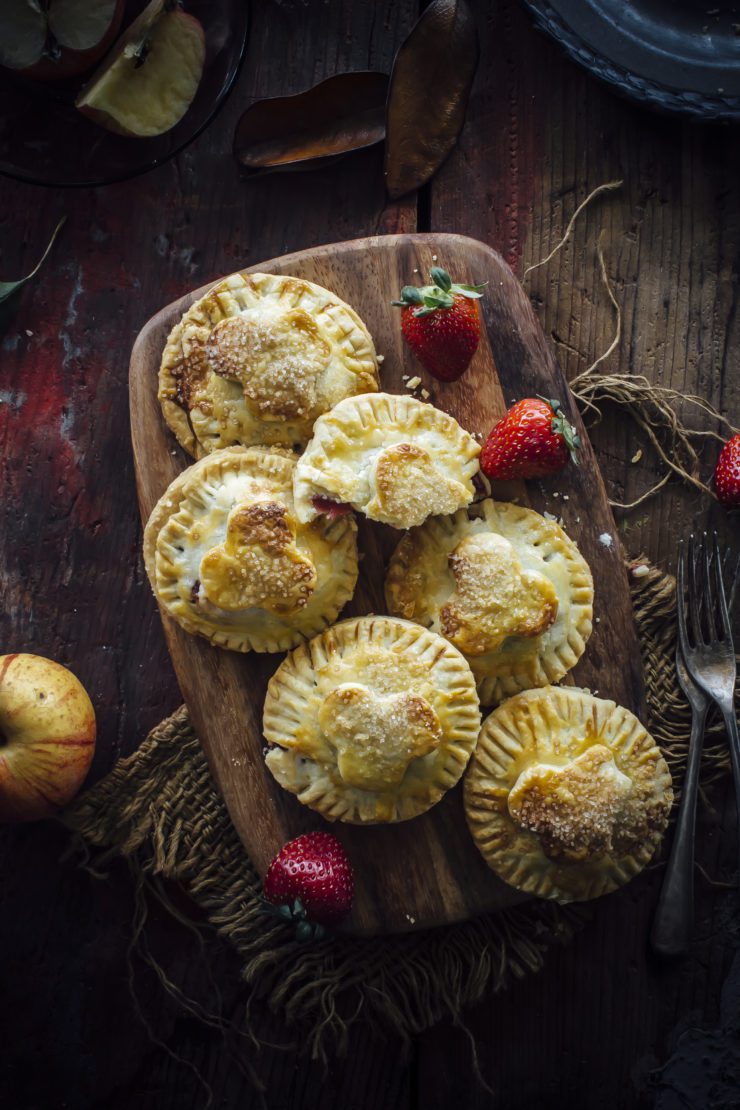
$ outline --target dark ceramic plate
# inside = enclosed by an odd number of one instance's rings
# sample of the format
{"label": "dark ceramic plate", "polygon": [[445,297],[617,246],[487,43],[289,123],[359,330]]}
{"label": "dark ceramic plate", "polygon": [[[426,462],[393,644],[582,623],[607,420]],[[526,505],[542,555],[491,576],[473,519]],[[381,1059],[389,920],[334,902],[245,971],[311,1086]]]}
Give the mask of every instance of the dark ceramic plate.
{"label": "dark ceramic plate", "polygon": [[525,0],[538,26],[556,40],[574,60],[628,96],[650,106],[708,119],[740,120],[740,0],[726,4],[717,0]]}
{"label": "dark ceramic plate", "polygon": [[[197,17],[203,25],[206,41],[206,55],[203,76],[196,96],[182,120],[164,135],[148,138],[122,137],[107,131],[82,115],[74,106],[75,97],[89,76],[71,82],[47,83],[31,81],[0,67],[0,173],[31,183],[58,186],[100,185],[132,177],[155,167],[182,150],[210,123],[232,87],[247,45],[249,3],[245,0],[186,0],[185,10]],[[128,0],[123,28],[145,7],[145,0]]]}

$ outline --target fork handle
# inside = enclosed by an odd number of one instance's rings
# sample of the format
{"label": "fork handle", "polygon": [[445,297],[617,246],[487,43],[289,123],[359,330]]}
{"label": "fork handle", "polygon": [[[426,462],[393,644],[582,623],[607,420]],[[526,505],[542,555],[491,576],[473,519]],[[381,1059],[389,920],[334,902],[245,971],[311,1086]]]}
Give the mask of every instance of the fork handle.
{"label": "fork handle", "polygon": [[738,815],[737,819],[738,825],[738,843],[739,853],[738,862],[740,882],[740,738],[734,704],[732,700],[728,703],[720,704],[721,709],[728,736],[734,785],[736,797]]}
{"label": "fork handle", "polygon": [[[693,710],[686,774],[671,851],[650,935],[651,948],[658,955],[667,958],[677,957],[685,953],[690,945],[693,921],[693,902],[695,822],[700,766],[707,709],[707,703]],[[740,740],[737,751],[740,757]],[[740,774],[740,760],[737,768]]]}

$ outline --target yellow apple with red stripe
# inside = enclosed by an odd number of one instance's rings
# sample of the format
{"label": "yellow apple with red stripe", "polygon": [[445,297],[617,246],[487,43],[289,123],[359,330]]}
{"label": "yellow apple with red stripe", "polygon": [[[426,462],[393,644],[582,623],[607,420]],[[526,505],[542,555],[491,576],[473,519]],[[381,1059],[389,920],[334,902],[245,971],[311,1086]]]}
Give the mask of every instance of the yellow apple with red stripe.
{"label": "yellow apple with red stripe", "polygon": [[0,822],[30,821],[53,816],[76,795],[85,778],[94,754],[96,737],[95,713],[89,697],[81,682],[65,667],[51,660],[32,654],[17,653],[0,656]]}

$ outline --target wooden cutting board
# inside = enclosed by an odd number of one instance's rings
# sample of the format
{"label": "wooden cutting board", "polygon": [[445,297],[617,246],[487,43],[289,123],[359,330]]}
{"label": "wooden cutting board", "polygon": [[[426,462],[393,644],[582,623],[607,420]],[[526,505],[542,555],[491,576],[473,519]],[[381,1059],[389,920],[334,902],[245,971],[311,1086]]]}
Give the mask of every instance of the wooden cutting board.
{"label": "wooden cutting board", "polygon": [[[494,493],[560,516],[592,568],[596,590],[594,634],[572,680],[643,714],[644,693],[640,655],[617,533],[598,467],[563,377],[520,284],[499,255],[481,242],[451,234],[415,234],[369,238],[331,245],[270,260],[250,269],[295,275],[319,283],[351,303],[363,317],[382,356],[381,384],[387,392],[404,393],[403,375],[420,375],[437,405],[452,414],[468,431],[486,433],[514,399],[539,394],[560,399],[583,438],[580,464],[547,481],[501,486]],[[224,652],[185,632],[163,614],[165,633],[182,692],[214,775],[240,837],[261,874],[285,841],[324,822],[276,784],[264,765],[261,720],[266,684],[283,657]],[[521,896],[497,879],[480,858],[466,827],[460,784],[429,812],[416,820],[387,827],[333,826],[352,859],[357,881],[356,904],[346,930],[365,934],[417,929],[465,919],[521,900]],[[435,260],[460,281],[489,283],[481,307],[484,323],[479,349],[461,381],[444,385],[428,378],[402,343],[398,311],[389,304],[404,285],[424,281]],[[163,422],[157,399],[157,372],[167,333],[206,286],[163,309],[144,326],[133,349],[130,371],[131,426],[140,506],[143,521],[171,480],[192,460],[179,448]],[[361,518],[359,541],[364,556],[356,595],[343,616],[383,611],[383,571],[399,533]]]}

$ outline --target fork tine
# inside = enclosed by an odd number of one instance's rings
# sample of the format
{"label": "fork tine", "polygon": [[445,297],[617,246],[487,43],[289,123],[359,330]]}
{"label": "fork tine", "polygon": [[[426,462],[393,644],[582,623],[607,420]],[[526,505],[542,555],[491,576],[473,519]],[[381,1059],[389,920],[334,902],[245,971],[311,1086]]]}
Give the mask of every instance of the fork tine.
{"label": "fork tine", "polygon": [[703,643],[699,604],[699,593],[697,585],[696,566],[697,558],[696,539],[693,533],[689,536],[688,555],[688,592],[689,612],[691,631],[691,638],[695,645]]}
{"label": "fork tine", "polygon": [[[731,642],[732,638],[732,631],[725,590],[719,555],[719,547],[717,533],[715,532],[713,536],[713,546],[715,557],[715,562],[717,585],[717,594],[719,605],[719,609],[722,625],[722,636],[724,641]],[[733,581],[733,591],[735,583]]]}
{"label": "fork tine", "polygon": [[685,554],[684,542],[682,538],[678,543],[677,566],[677,607],[679,648],[685,658],[688,649],[688,636],[686,620],[685,597],[686,589]]}
{"label": "fork tine", "polygon": [[740,573],[740,557],[739,555],[736,561],[730,590],[730,594],[728,602],[728,607],[731,623],[735,610],[735,603]]}
{"label": "fork tine", "polygon": [[[715,591],[712,585],[712,571],[710,565],[710,545],[706,531],[703,535],[703,555],[702,562],[703,566],[702,599],[704,607],[706,629],[710,642],[716,641],[718,637],[718,632],[716,615],[717,605],[715,598]],[[718,583],[718,588],[724,594],[723,578],[717,538],[715,533],[712,548],[714,567],[714,574]]]}

